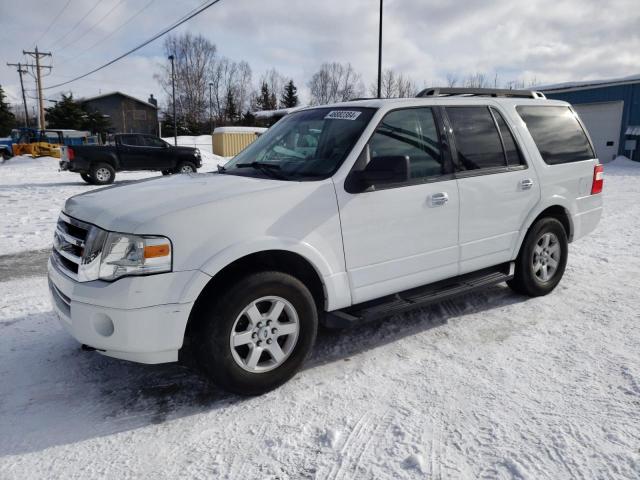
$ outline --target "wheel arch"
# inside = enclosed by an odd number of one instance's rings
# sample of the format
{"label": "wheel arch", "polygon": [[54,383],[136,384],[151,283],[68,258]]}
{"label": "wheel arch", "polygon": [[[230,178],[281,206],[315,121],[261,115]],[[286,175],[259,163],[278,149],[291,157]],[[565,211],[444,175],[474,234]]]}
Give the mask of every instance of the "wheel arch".
{"label": "wheel arch", "polygon": [[195,302],[187,323],[185,336],[189,336],[196,324],[196,319],[199,306],[226,286],[231,284],[248,274],[264,271],[277,271],[289,274],[303,282],[309,289],[315,301],[319,312],[324,310],[327,297],[323,277],[314,264],[301,254],[288,250],[273,249],[254,252],[238,258],[225,266],[215,273],[200,292]]}
{"label": "wheel arch", "polygon": [[563,226],[567,235],[567,239],[569,243],[573,240],[574,226],[571,214],[568,208],[560,204],[554,204],[548,206],[536,213],[532,213],[529,218],[525,228],[521,232],[514,257],[517,257],[524,242],[526,235],[534,224],[540,219],[543,218],[548,217],[557,219]]}

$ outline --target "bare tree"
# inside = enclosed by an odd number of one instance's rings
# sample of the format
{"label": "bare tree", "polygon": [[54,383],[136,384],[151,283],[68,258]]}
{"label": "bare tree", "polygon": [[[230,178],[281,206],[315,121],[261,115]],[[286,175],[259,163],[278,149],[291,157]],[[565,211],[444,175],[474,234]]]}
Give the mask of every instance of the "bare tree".
{"label": "bare tree", "polygon": [[320,68],[312,77],[308,84],[310,91],[312,104],[322,104],[346,101],[356,97],[362,96],[364,89],[360,76],[353,68],[350,63],[342,64],[335,62],[330,63],[323,63]]}
{"label": "bare tree", "polygon": [[[165,54],[174,56],[176,84],[176,112],[178,117],[188,124],[194,125],[205,120],[208,107],[208,100],[206,96],[209,73],[216,58],[216,46],[201,35],[196,36],[188,33],[179,36],[171,35],[167,37],[164,43]],[[164,64],[162,68],[162,73],[155,76],[168,96],[170,107],[172,102],[171,91],[172,87],[171,64]]]}
{"label": "bare tree", "polygon": [[458,82],[458,76],[452,73],[448,73],[446,76],[446,78],[447,86],[451,88],[455,87]]}
{"label": "bare tree", "polygon": [[266,84],[270,93],[275,96],[276,100],[276,108],[277,106],[277,99],[279,95],[282,91],[287,80],[283,75],[278,72],[275,68],[271,68],[264,73],[261,77],[260,81],[260,85]]}
{"label": "bare tree", "polygon": [[489,85],[485,74],[477,72],[473,74],[468,75],[465,80],[465,87],[470,88],[485,88]]}
{"label": "bare tree", "polygon": [[399,73],[396,83],[397,93],[397,97],[404,98],[414,97],[418,94],[419,89],[414,81],[410,78]]}

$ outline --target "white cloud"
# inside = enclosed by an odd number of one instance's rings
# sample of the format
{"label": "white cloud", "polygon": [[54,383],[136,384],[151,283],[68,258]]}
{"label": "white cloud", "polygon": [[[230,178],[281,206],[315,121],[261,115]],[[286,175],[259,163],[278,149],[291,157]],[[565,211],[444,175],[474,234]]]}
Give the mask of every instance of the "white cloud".
{"label": "white cloud", "polygon": [[[637,73],[640,68],[640,11],[635,0],[614,0],[605,4],[596,0],[542,0],[520,1],[507,0],[451,2],[436,0],[385,0],[383,64],[385,68],[393,68],[409,75],[420,85],[443,83],[448,72],[466,75],[480,70],[492,78],[496,73],[502,82],[518,78],[536,79],[541,83],[623,76]],[[224,0],[177,30],[201,34],[217,44],[220,54],[250,63],[256,81],[264,70],[274,67],[295,80],[304,95],[304,84],[323,61],[351,62],[362,75],[366,85],[376,80],[378,3],[373,0],[324,0],[320,2],[285,0]],[[54,69],[44,85],[59,83],[104,63],[147,38],[200,4],[201,0],[176,1],[157,0],[143,13],[106,41],[99,41],[147,4],[148,0],[126,0],[108,16],[103,17],[119,0],[105,0],[60,45],[77,38],[91,26],[96,28],[63,51],[54,43],[94,5],[93,1],[72,0],[67,11],[40,42],[42,50],[52,48]],[[20,2],[3,2],[0,30],[0,82],[6,89],[12,102],[19,102],[19,85],[16,71],[3,63],[23,60],[22,50],[30,48],[66,1],[24,0]],[[73,91],[77,97],[119,90],[146,99],[150,93],[162,97],[161,89],[152,76],[165,60],[160,39],[122,61],[85,79],[46,93],[47,97],[56,97],[62,91]],[[96,46],[82,56],[77,55],[97,42]],[[34,81],[28,77],[28,88],[34,89]]]}

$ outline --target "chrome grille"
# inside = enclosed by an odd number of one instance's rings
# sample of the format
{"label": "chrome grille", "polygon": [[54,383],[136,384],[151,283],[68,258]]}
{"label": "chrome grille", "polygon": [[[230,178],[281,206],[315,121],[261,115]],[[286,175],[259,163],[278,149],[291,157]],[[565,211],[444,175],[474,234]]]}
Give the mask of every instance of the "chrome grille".
{"label": "chrome grille", "polygon": [[72,218],[61,212],[54,235],[52,258],[60,269],[71,278],[78,279],[78,275],[85,251],[86,246],[86,242],[92,227],[91,225]]}

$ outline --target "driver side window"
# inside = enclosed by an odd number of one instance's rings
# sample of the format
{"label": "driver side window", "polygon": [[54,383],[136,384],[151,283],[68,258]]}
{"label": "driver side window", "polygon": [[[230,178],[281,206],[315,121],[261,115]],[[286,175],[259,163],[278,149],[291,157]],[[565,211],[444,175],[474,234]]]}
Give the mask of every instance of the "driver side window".
{"label": "driver side window", "polygon": [[410,108],[390,112],[386,115],[378,126],[369,143],[372,158],[380,156],[408,156],[410,163],[409,171],[410,179],[428,178],[443,175],[445,171],[445,164],[440,145],[440,141],[434,117],[431,108]]}

